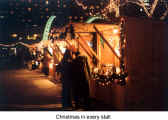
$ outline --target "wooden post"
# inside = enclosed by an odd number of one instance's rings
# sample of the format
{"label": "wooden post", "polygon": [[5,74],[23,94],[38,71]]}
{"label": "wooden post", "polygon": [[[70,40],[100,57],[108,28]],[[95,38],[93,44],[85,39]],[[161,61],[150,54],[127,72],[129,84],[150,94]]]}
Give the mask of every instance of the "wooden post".
{"label": "wooden post", "polygon": [[91,54],[95,56],[95,57],[98,61],[99,62],[100,61],[96,53],[91,49],[83,38],[79,33],[78,35],[81,39],[85,45],[91,53]]}
{"label": "wooden post", "polygon": [[84,44],[80,43],[82,42],[77,39],[77,41],[79,44],[88,55],[90,57],[91,57],[92,60],[92,56],[88,51],[83,45]]}
{"label": "wooden post", "polygon": [[110,44],[101,33],[96,27],[95,25],[94,28],[99,35],[100,35],[107,45],[118,59],[120,59],[120,58],[117,54],[113,48]]}

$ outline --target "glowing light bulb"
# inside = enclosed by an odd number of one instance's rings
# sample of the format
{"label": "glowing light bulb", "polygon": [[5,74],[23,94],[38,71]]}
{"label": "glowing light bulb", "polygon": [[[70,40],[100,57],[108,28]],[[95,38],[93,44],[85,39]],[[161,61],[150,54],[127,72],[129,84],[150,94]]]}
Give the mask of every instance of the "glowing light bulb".
{"label": "glowing light bulb", "polygon": [[113,34],[118,34],[119,32],[119,30],[118,29],[114,29],[113,32]]}

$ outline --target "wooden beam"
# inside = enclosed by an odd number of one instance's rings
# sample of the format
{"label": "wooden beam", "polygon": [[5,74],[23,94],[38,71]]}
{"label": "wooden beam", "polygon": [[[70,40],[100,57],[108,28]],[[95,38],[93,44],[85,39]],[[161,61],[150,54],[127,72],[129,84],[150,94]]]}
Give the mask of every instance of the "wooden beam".
{"label": "wooden beam", "polygon": [[96,26],[94,26],[94,28],[96,31],[102,38],[107,45],[118,59],[120,59],[120,58],[115,51],[108,41],[106,40],[102,33],[98,30]]}
{"label": "wooden beam", "polygon": [[87,45],[87,47],[91,53],[91,54],[95,56],[95,57],[98,61],[99,62],[100,61],[97,55],[92,49],[92,48],[89,47],[89,46],[80,34],[77,35],[81,38],[81,39],[85,45],[86,47]]}
{"label": "wooden beam", "polygon": [[56,48],[61,54],[63,57],[63,54],[59,47],[58,47],[56,43],[54,45]]}
{"label": "wooden beam", "polygon": [[80,41],[77,39],[76,39],[79,44],[83,49],[90,58],[93,59],[92,55],[88,52],[88,51],[83,45],[81,42],[82,41]]}

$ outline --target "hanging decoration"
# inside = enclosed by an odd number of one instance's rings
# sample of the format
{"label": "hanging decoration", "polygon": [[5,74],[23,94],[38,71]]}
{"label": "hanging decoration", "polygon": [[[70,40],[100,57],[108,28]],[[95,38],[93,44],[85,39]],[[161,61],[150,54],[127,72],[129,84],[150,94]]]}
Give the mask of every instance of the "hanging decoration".
{"label": "hanging decoration", "polygon": [[104,8],[97,10],[95,10],[96,6],[95,8],[94,6],[90,8],[86,5],[85,5],[81,2],[78,1],[80,0],[75,0],[75,3],[79,6],[81,6],[83,10],[87,10],[87,9],[89,10],[89,14],[87,15],[94,16],[102,16],[102,17],[107,19],[108,18],[112,15],[113,16],[116,18],[119,18],[121,16],[120,13],[120,8],[121,8],[127,4],[132,3],[130,4],[135,4],[141,7],[141,10],[143,10],[147,16],[148,18],[152,18],[154,13],[156,10],[157,5],[162,4],[165,9],[163,13],[161,13],[158,11],[160,14],[160,20],[164,20],[166,17],[168,13],[168,2],[165,0],[153,0],[153,2],[149,2],[149,0],[109,0],[109,4]]}
{"label": "hanging decoration", "polygon": [[125,59],[125,49],[126,45],[125,34],[125,22],[123,18],[122,17],[119,26],[120,24],[120,56],[121,54],[119,61],[120,59],[120,66],[119,68],[115,68],[117,67],[113,65],[111,69],[109,69],[109,71],[105,73],[104,74],[102,70],[98,70],[93,72],[93,77],[96,82],[97,87],[101,87],[105,88],[112,87],[113,84],[116,83],[120,85],[121,86],[127,85],[126,84],[126,79],[128,76],[128,74],[126,70],[125,62],[124,57]]}

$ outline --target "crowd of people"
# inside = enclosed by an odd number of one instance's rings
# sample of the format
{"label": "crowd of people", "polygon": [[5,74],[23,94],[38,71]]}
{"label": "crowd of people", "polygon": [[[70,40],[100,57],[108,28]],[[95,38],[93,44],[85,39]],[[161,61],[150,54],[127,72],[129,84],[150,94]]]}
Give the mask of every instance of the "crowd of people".
{"label": "crowd of people", "polygon": [[[82,108],[84,107],[87,108],[89,107],[89,84],[88,82],[91,76],[88,64],[87,59],[85,56],[81,56],[79,51],[75,52],[71,51],[72,50],[67,49],[64,54],[63,58],[59,65],[57,66],[56,71],[61,73],[62,89],[62,104],[64,109],[75,107],[75,109]],[[73,106],[72,101],[74,101],[74,105],[76,106]]]}

